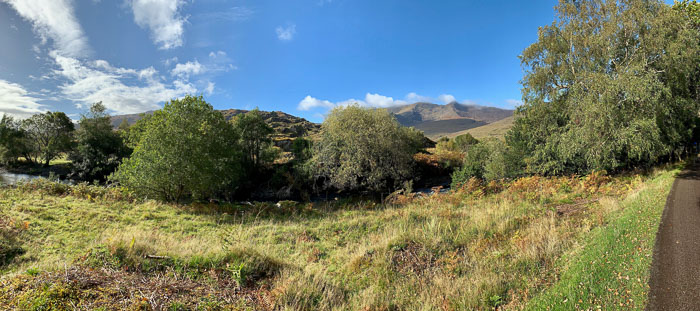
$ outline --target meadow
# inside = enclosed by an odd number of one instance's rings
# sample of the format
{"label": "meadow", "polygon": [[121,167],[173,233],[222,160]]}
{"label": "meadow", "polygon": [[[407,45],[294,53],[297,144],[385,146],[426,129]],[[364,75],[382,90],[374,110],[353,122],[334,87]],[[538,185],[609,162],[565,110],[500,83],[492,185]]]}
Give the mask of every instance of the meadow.
{"label": "meadow", "polygon": [[4,239],[0,247],[0,305],[26,310],[117,309],[150,310],[446,310],[596,309],[602,306],[624,309],[643,309],[646,302],[647,283],[653,243],[668,191],[681,166],[677,165],[611,177],[598,172],[585,176],[546,177],[532,176],[509,181],[484,183],[474,178],[459,189],[442,194],[424,195],[395,193],[385,204],[363,200],[344,199],[327,202],[305,203],[286,201],[275,203],[213,204],[192,203],[184,205],[137,199],[122,189],[85,185],[68,186],[43,180],[0,189],[0,233]]}

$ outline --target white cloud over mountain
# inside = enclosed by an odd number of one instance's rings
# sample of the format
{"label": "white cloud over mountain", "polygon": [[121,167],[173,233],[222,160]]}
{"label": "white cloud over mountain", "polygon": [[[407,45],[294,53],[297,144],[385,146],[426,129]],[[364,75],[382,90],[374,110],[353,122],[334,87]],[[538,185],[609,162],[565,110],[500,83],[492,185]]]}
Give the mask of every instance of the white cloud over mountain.
{"label": "white cloud over mountain", "polygon": [[367,93],[364,99],[349,99],[334,103],[327,100],[322,100],[309,96],[305,98],[298,104],[297,109],[299,110],[306,111],[319,108],[329,109],[338,106],[345,106],[355,104],[365,107],[386,108],[420,102],[432,102],[439,101],[447,104],[456,101],[455,96],[448,94],[443,94],[435,98],[424,96],[412,92],[407,94],[404,99],[393,99],[395,98],[377,94]]}

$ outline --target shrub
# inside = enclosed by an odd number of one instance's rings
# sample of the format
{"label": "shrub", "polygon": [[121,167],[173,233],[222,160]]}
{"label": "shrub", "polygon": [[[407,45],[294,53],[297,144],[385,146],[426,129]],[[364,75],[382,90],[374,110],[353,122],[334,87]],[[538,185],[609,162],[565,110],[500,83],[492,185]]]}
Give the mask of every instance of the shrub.
{"label": "shrub", "polygon": [[465,157],[461,168],[453,173],[452,178],[452,186],[456,188],[465,183],[473,177],[489,181],[507,178],[512,178],[522,174],[523,166],[522,162],[517,153],[502,141],[495,139],[483,141],[471,147]]}
{"label": "shrub", "polygon": [[389,112],[383,109],[369,109],[356,106],[334,108],[322,125],[321,140],[316,144],[312,161],[316,176],[323,179],[327,187],[333,187],[340,190],[352,190],[367,189],[375,191],[394,189],[401,186],[403,182],[412,178],[414,170],[413,155],[423,143],[420,139],[419,132],[402,127]]}
{"label": "shrub", "polygon": [[222,114],[216,111],[200,97],[187,96],[179,100],[172,100],[137,127],[142,129],[138,144],[135,148],[131,158],[125,160],[111,178],[141,196],[154,197],[162,200],[179,202],[184,199],[207,199],[218,195],[232,192],[241,174],[241,155],[237,146],[238,136],[230,123],[226,122]]}

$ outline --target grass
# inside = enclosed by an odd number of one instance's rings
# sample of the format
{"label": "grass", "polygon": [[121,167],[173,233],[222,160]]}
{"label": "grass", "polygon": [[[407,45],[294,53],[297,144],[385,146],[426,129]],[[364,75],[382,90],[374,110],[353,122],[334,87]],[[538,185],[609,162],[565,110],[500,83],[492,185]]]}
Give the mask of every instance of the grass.
{"label": "grass", "polygon": [[530,306],[532,310],[558,310],[563,309],[574,310],[584,310],[599,309],[604,306],[608,309],[642,309],[646,306],[650,268],[655,238],[668,193],[672,184],[673,175],[665,175],[650,182],[646,190],[635,193],[621,202],[623,213],[610,218],[610,225],[594,229],[588,236],[584,247],[564,257],[559,264],[564,272],[559,281],[532,301]]}
{"label": "grass", "polygon": [[654,231],[676,168],[666,168],[644,175],[609,177],[597,174],[585,177],[525,178],[504,184],[470,182],[460,191],[424,197],[394,195],[392,204],[382,205],[365,201],[343,200],[325,203],[257,203],[251,206],[202,204],[180,206],[149,201],[134,201],[118,190],[106,190],[96,187],[35,184],[0,189],[0,212],[13,238],[13,250],[7,264],[1,265],[0,304],[22,309],[75,308],[236,309],[320,310],[442,310],[539,309],[544,306],[575,306],[564,299],[586,301],[581,308],[617,301],[607,288],[626,293],[636,302],[620,308],[638,308],[642,305]]}
{"label": "grass", "polygon": [[454,133],[447,136],[453,138],[460,135],[467,133],[471,134],[475,138],[481,140],[485,138],[503,138],[507,132],[512,126],[515,118],[511,116],[501,120],[492,123],[477,127]]}

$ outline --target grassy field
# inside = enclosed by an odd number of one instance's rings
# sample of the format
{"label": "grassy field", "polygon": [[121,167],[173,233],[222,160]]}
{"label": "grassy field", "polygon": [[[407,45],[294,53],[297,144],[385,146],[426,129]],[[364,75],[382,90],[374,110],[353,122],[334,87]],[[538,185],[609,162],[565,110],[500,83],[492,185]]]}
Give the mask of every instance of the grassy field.
{"label": "grassy field", "polygon": [[645,174],[610,177],[599,174],[582,177],[528,177],[504,184],[494,183],[483,185],[474,180],[459,191],[425,197],[396,195],[390,204],[345,200],[323,203],[259,203],[251,205],[194,204],[179,206],[151,201],[134,201],[121,191],[85,186],[69,186],[39,182],[12,188],[0,188],[0,271],[2,278],[0,305],[23,309],[124,309],[215,310],[219,309],[336,310],[429,310],[594,309],[598,306],[643,310],[653,239],[667,193],[678,169],[670,167]]}
{"label": "grassy field", "polygon": [[470,129],[451,134],[448,137],[452,138],[464,134],[469,133],[474,137],[480,140],[486,138],[503,138],[508,130],[513,126],[514,117],[509,117],[504,119],[488,124]]}

